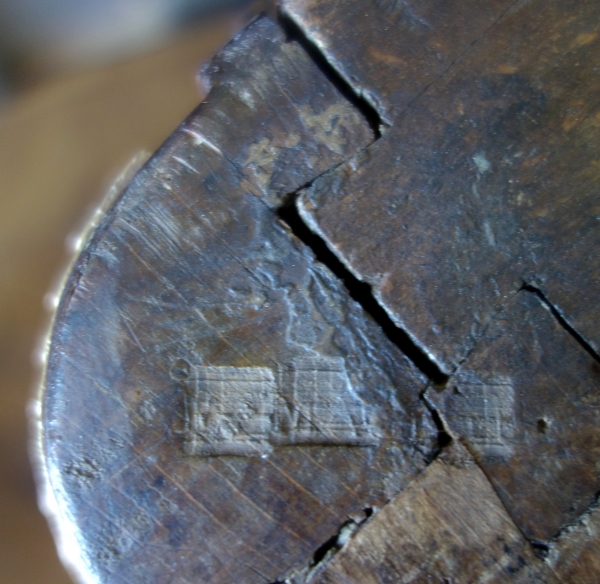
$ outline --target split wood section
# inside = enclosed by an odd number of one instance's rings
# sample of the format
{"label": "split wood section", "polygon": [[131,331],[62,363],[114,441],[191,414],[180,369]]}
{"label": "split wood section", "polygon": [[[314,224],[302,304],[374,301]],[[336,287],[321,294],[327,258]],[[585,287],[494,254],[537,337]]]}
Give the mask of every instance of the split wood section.
{"label": "split wood section", "polygon": [[[62,532],[72,537],[80,551],[73,567],[88,582],[491,582],[593,582],[598,580],[596,495],[600,489],[599,301],[600,147],[600,5],[596,2],[506,1],[283,0],[281,24],[259,18],[202,72],[211,94],[160,149],[107,214],[74,266],[57,313],[47,365],[43,424],[47,476]],[[298,213],[286,226],[285,219],[292,204]],[[332,253],[339,263],[316,261]],[[421,354],[418,366],[406,356]]]}
{"label": "split wood section", "polygon": [[599,514],[595,511],[583,519],[582,524],[563,536],[544,563],[532,553],[528,542],[514,525],[484,474],[460,447],[452,446],[406,489],[366,524],[332,560],[313,576],[311,583],[332,584],[393,582],[399,584],[422,582],[508,582],[557,584],[561,582],[596,583],[599,570],[598,556]]}

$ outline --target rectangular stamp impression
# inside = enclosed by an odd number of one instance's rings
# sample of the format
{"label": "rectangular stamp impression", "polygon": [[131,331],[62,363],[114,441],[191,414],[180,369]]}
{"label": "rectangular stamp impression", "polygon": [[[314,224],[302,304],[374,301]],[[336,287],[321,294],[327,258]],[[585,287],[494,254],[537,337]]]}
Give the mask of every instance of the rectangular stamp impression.
{"label": "rectangular stamp impression", "polygon": [[480,456],[490,460],[503,460],[512,456],[516,427],[514,405],[514,391],[511,381],[500,379],[489,383],[461,383],[457,385],[455,394],[449,402],[446,414],[452,429],[458,433],[473,446]]}
{"label": "rectangular stamp impression", "polygon": [[265,367],[230,367],[202,366],[192,367],[186,383],[188,389],[187,416],[185,435],[185,452],[190,455],[207,456],[235,455],[240,456],[259,456],[268,454],[274,446],[307,445],[332,445],[363,446],[379,444],[379,434],[366,405],[352,389],[343,358],[317,356],[297,359],[275,370]]}

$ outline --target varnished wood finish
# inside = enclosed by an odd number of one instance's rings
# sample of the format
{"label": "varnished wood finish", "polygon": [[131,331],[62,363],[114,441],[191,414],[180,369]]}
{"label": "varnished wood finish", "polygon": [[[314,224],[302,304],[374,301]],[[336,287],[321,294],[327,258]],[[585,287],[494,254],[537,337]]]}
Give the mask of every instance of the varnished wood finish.
{"label": "varnished wood finish", "polygon": [[78,260],[61,298],[48,357],[43,424],[47,476],[65,532],[71,529],[80,552],[79,571],[91,581],[126,582],[580,582],[600,578],[594,554],[598,544],[594,506],[599,488],[598,220],[600,4],[592,2],[490,1],[428,2],[284,0],[280,22],[259,18],[203,72],[212,92],[140,172],[101,223]]}

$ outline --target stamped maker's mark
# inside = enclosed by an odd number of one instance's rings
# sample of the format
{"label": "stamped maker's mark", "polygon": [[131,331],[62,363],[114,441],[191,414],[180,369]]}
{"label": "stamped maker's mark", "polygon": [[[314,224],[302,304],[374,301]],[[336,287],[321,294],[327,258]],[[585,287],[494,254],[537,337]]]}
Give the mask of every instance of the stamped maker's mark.
{"label": "stamped maker's mark", "polygon": [[460,383],[456,388],[456,393],[451,400],[446,414],[451,424],[452,429],[457,431],[481,456],[489,460],[498,459],[506,459],[512,455],[516,426],[514,408],[514,390],[512,385],[508,380],[501,379],[490,383]]}
{"label": "stamped maker's mark", "polygon": [[359,446],[374,445],[379,442],[378,431],[366,405],[353,391],[345,367],[343,358],[319,357],[297,358],[289,364],[273,370],[265,367],[228,367],[206,366],[192,367],[186,382],[188,388],[187,417],[185,436],[185,452],[191,455],[206,456],[232,455],[257,456],[268,454],[275,446],[290,445],[338,445]]}

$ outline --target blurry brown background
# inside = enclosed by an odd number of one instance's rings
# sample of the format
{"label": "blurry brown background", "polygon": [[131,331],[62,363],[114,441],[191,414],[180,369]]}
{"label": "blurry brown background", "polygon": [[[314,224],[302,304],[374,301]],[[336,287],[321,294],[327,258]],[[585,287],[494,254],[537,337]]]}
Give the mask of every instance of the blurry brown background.
{"label": "blurry brown background", "polygon": [[[37,373],[32,364],[32,353],[48,317],[43,308],[43,298],[66,259],[65,238],[99,199],[119,170],[141,149],[153,151],[202,99],[195,80],[198,67],[235,34],[257,8],[244,1],[226,3],[228,11],[192,10],[188,1],[184,19],[167,18],[162,12],[142,20],[144,31],[133,31],[133,41],[115,24],[118,34],[105,36],[110,47],[101,47],[102,30],[90,31],[91,47],[85,50],[85,26],[75,19],[71,39],[68,26],[53,40],[39,35],[34,26],[28,43],[26,23],[8,18],[14,8],[10,0],[0,2],[0,96],[0,584],[50,584],[71,582],[58,560],[46,521],[37,509],[36,494],[27,453],[28,429],[25,414],[26,403],[32,396]],[[156,11],[158,1],[130,0],[134,8],[143,11],[151,4]],[[62,1],[63,7],[79,4],[77,0]],[[55,0],[47,4],[58,6],[62,2]],[[160,26],[161,13],[166,26]],[[12,21],[15,29],[6,31]]]}

